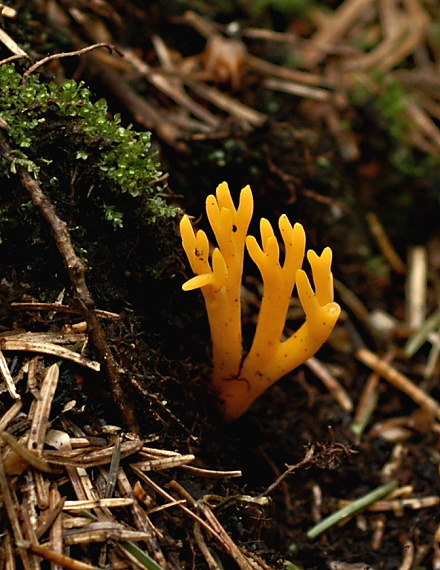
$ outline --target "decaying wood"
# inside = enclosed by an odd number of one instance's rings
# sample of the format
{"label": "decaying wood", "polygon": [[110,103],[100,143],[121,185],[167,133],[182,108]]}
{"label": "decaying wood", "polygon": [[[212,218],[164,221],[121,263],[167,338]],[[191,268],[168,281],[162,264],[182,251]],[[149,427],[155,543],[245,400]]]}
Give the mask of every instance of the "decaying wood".
{"label": "decaying wood", "polygon": [[206,521],[207,525],[204,525],[204,528],[209,530],[213,537],[217,539],[226,552],[230,555],[241,570],[252,570],[252,565],[247,559],[242,552],[231,539],[210,508],[201,501],[197,502],[194,499],[177,481],[174,480],[170,482],[169,487],[173,489],[193,507],[198,509]]}
{"label": "decaying wood", "polygon": [[[103,449],[90,447],[85,448],[81,448],[73,450],[70,449],[66,450],[53,451],[49,450],[45,452],[44,457],[48,462],[54,465],[61,465],[73,467],[89,468],[110,463],[114,450],[114,444]],[[141,439],[123,441],[120,445],[120,455],[121,459],[129,456],[141,450],[143,443]]]}
{"label": "decaying wood", "polygon": [[24,50],[18,46],[18,44],[2,29],[0,29],[0,41],[16,56],[20,58],[28,58],[28,56]]}
{"label": "decaying wood", "polygon": [[404,263],[388,237],[384,228],[377,215],[373,212],[368,212],[366,215],[366,219],[372,234],[376,241],[381,252],[389,263],[391,268],[397,273],[402,275],[406,275],[406,268]]}
{"label": "decaying wood", "polygon": [[[40,558],[73,570],[89,569],[94,567],[66,555],[66,547],[74,545],[102,544],[102,554],[117,564],[121,556],[133,561],[133,553],[124,549],[123,544],[136,542],[142,545],[159,567],[166,567],[168,563],[159,545],[160,531],[154,527],[149,517],[166,509],[179,509],[203,526],[238,563],[240,568],[248,570],[252,568],[212,514],[205,520],[198,515],[199,506],[182,498],[176,499],[145,475],[145,470],[158,472],[170,469],[183,468],[195,458],[192,454],[181,454],[167,450],[144,446],[142,440],[116,436],[111,444],[104,447],[94,447],[67,418],[63,423],[74,435],[48,428],[54,394],[59,377],[59,367],[55,363],[46,369],[36,388],[29,416],[31,420],[27,433],[18,442],[9,432],[0,432],[0,438],[4,443],[0,460],[0,491],[24,569],[34,570],[40,567]],[[132,484],[122,468],[122,461],[130,461],[130,473],[142,475],[138,480],[146,482],[167,499],[166,504],[145,506],[133,491]],[[78,499],[72,500],[61,496],[55,485],[49,488],[47,477],[59,477],[66,472]],[[11,476],[21,475],[27,488],[20,503],[11,485]],[[89,471],[99,468],[106,482],[103,498],[99,493]],[[133,514],[134,528],[118,522],[115,509],[123,509]],[[5,429],[23,405],[21,399],[12,404],[11,410],[1,420]],[[200,475],[221,477],[236,476],[241,473],[201,470]],[[8,455],[12,452],[23,461],[13,467]],[[79,516],[86,511],[94,513],[95,521]],[[109,540],[119,548],[105,554]],[[54,450],[46,449],[45,440],[61,448]],[[203,548],[203,539],[194,537],[194,542]],[[22,521],[18,518],[17,513],[21,513]],[[105,497],[106,493],[117,496]],[[199,474],[195,467],[194,476]]]}
{"label": "decaying wood", "polygon": [[14,491],[12,490],[6,475],[4,468],[3,460],[0,453],[0,488],[3,504],[6,511],[11,529],[14,535],[14,541],[17,546],[19,555],[22,563],[25,570],[31,570],[29,555],[26,549],[22,546],[24,539],[21,526],[18,515],[19,511],[18,501],[17,500]]}
{"label": "decaying wood", "polygon": [[346,32],[365,9],[371,5],[371,0],[346,0],[325,22],[304,49],[301,55],[302,60],[305,67],[313,67],[324,57],[326,53],[333,51],[338,41]]}
{"label": "decaying wood", "polygon": [[421,327],[426,318],[427,306],[427,288],[428,266],[428,261],[426,248],[419,246],[411,246],[408,252],[408,271],[406,285],[406,318],[408,326],[412,329],[415,330]]}
{"label": "decaying wood", "polygon": [[33,410],[31,407],[30,414],[32,420],[28,442],[28,448],[41,454],[43,447],[47,430],[49,426],[49,417],[59,378],[59,368],[57,364],[52,364],[47,370],[40,387],[40,397],[33,402]]}
{"label": "decaying wood", "polygon": [[323,364],[315,357],[311,357],[306,362],[306,366],[312,370],[317,377],[323,382],[329,392],[344,411],[351,412],[353,408],[353,403],[351,398],[348,393],[340,383],[334,378]]}
{"label": "decaying wood", "polygon": [[[11,302],[11,308],[30,311],[45,311],[66,313],[75,314],[81,314],[81,311],[77,308],[57,303],[29,302]],[[119,314],[107,311],[96,309],[96,314],[99,318],[115,320],[119,320],[121,318]]]}
{"label": "decaying wood", "polygon": [[36,342],[29,340],[16,340],[14,337],[10,338],[2,337],[0,340],[0,350],[9,351],[20,351],[51,355],[68,360],[97,372],[101,371],[101,366],[99,362],[93,361],[77,353],[56,344],[45,342],[46,343]]}
{"label": "decaying wood", "polygon": [[[348,162],[357,160],[360,156],[356,136],[345,128],[341,111],[346,107],[353,89],[362,84],[374,96],[397,79],[403,78],[405,111],[401,111],[408,121],[407,142],[427,153],[440,155],[440,131],[436,122],[439,116],[438,90],[433,91],[432,86],[436,71],[428,53],[433,50],[428,12],[420,2],[405,2],[362,0],[345,0],[329,17],[316,9],[312,12],[318,28],[310,38],[303,38],[289,31],[282,33],[265,30],[246,29],[242,30],[243,60],[239,77],[234,77],[232,88],[245,84],[247,74],[251,72],[259,77],[261,85],[270,90],[279,90],[317,105],[328,103],[325,120],[334,136],[342,157]],[[236,97],[215,86],[215,70],[203,67],[206,51],[215,39],[220,47],[225,42],[234,41],[221,33],[224,28],[189,10],[182,16],[176,19],[197,31],[208,42],[204,51],[188,58],[180,57],[157,34],[151,39],[159,65],[150,65],[129,47],[119,48],[125,59],[95,49],[84,56],[84,60],[123,104],[140,124],[155,131],[166,142],[183,154],[189,151],[184,139],[217,133],[224,130],[224,111],[246,129],[261,125],[266,118],[263,114],[245,105]],[[250,53],[244,40],[257,37],[262,41],[286,43],[301,69],[274,64]],[[140,74],[170,101],[168,108],[160,107],[155,100],[139,96],[131,84],[130,71]],[[424,49],[424,69],[399,70],[400,63],[412,57],[420,59]],[[365,50],[359,49],[359,37],[375,37],[374,47]],[[84,33],[98,44],[103,38],[93,26],[87,26]],[[72,44],[82,51],[88,47],[69,30]],[[58,5],[58,18],[68,22],[70,16]],[[374,78],[375,73],[387,73],[382,84]],[[208,109],[209,104],[219,110],[220,114]],[[425,75],[424,82],[417,79],[421,72]],[[111,33],[106,29],[105,37],[111,38]]]}
{"label": "decaying wood", "polygon": [[16,400],[20,399],[20,396],[16,390],[15,386],[2,350],[0,348],[0,375],[5,383],[8,391],[12,398],[16,399]]}

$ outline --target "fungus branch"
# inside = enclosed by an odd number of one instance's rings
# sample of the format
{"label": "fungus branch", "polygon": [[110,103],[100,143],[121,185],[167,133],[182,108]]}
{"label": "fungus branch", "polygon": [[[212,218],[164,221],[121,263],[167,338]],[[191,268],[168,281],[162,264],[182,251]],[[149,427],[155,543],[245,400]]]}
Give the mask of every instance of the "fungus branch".
{"label": "fungus branch", "polygon": [[[235,209],[227,184],[223,182],[217,189],[217,196],[209,196],[206,202],[207,214],[218,244],[212,255],[211,264],[208,258],[209,246],[206,234],[200,230],[195,234],[187,216],[181,220],[181,230],[183,246],[196,276],[183,285],[184,290],[201,288],[205,300],[212,337],[213,357],[213,385],[218,394],[225,419],[231,421],[244,413],[252,402],[276,381],[315,354],[328,337],[336,322],[340,312],[339,305],[333,301],[333,280],[331,270],[332,251],[327,247],[319,257],[312,249],[306,253],[313,275],[314,291],[305,272],[301,269],[305,253],[305,233],[301,224],[292,225],[284,214],[279,218],[279,228],[284,245],[284,262],[280,263],[280,247],[269,220],[262,219],[260,223],[261,247],[254,236],[246,236],[253,210],[252,192],[248,186],[241,191],[239,207]],[[260,270],[264,288],[255,334],[250,351],[243,360],[242,346],[240,290],[245,244],[252,259]],[[281,340],[292,291],[295,285],[305,314],[305,323],[287,340]]]}
{"label": "fungus branch", "polygon": [[206,201],[206,208],[209,220],[219,247],[213,250],[211,265],[209,261],[209,245],[207,235],[201,229],[195,234],[188,217],[184,216],[181,222],[181,231],[183,246],[196,276],[185,283],[183,287],[186,290],[201,288],[205,301],[212,338],[214,383],[221,379],[237,377],[242,357],[241,303],[240,292],[246,235],[253,212],[253,198],[249,185],[241,191],[239,206],[235,208],[226,183],[222,183],[217,187],[216,196],[210,194]]}

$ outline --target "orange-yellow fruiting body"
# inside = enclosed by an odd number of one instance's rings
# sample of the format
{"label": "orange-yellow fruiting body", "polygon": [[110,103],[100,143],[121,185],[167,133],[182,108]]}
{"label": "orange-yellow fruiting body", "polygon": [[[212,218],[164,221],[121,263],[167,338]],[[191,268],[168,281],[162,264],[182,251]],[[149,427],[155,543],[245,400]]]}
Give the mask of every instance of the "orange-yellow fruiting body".
{"label": "orange-yellow fruiting body", "polygon": [[[216,196],[210,195],[205,202],[208,218],[218,244],[209,261],[209,241],[202,229],[195,233],[188,217],[183,217],[180,226],[183,246],[195,276],[183,285],[184,290],[201,288],[205,301],[212,338],[213,365],[212,380],[218,395],[224,417],[227,421],[232,421],[244,413],[252,402],[276,381],[314,355],[327,339],[339,316],[340,308],[333,300],[333,279],[331,271],[332,252],[327,246],[319,257],[312,249],[306,253],[312,270],[314,292],[305,272],[301,269],[305,253],[305,233],[301,224],[292,225],[284,214],[279,218],[279,227],[284,246],[284,260],[281,266],[279,259],[279,245],[271,225],[265,218],[260,221],[261,247],[254,236],[246,236],[253,211],[253,200],[250,187],[246,186],[241,192],[238,209],[234,206],[227,183],[223,182],[217,187]],[[245,244],[252,259],[259,269],[263,280],[263,294],[254,339],[248,353],[243,360],[240,292]],[[288,340],[280,341],[292,292],[295,285],[305,314],[305,323]]]}

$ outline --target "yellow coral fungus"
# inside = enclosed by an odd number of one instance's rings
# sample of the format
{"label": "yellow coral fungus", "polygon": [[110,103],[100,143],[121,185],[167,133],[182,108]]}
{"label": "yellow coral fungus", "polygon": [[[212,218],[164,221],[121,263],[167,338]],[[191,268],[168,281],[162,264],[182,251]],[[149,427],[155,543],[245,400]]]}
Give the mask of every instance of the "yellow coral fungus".
{"label": "yellow coral fungus", "polygon": [[[301,269],[305,253],[305,233],[301,224],[292,225],[284,214],[279,218],[279,228],[284,245],[284,260],[281,266],[279,245],[270,222],[263,218],[260,223],[261,247],[254,236],[246,236],[253,211],[253,198],[249,185],[241,190],[238,208],[234,206],[227,183],[217,186],[216,195],[209,195],[206,201],[207,215],[218,245],[209,260],[209,244],[206,234],[201,229],[195,233],[187,215],[182,218],[180,227],[183,246],[195,276],[182,285],[185,291],[200,288],[204,297],[212,337],[213,385],[218,394],[224,418],[230,422],[243,414],[254,400],[276,381],[311,357],[327,339],[339,316],[340,308],[333,300],[333,280],[331,270],[332,251],[327,246],[319,257],[312,249],[306,253],[311,267],[315,292],[312,288],[306,273]],[[254,338],[248,354],[243,359],[240,292],[245,246],[261,274],[263,282],[263,294]],[[307,320],[288,340],[281,340],[292,291],[295,285]]]}

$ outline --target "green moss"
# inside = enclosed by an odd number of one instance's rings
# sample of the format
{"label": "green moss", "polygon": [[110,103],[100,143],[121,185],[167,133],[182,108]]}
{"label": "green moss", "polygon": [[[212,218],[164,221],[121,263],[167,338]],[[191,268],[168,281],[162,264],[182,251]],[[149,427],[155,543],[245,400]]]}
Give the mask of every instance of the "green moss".
{"label": "green moss", "polygon": [[376,101],[377,108],[390,135],[397,140],[401,140],[407,132],[411,125],[411,122],[407,114],[407,95],[399,81],[392,79],[383,79],[380,83],[380,89],[377,96]]}
{"label": "green moss", "polygon": [[354,105],[368,111],[369,131],[378,128],[380,132],[375,138],[375,146],[381,148],[381,152],[385,152],[390,163],[398,176],[403,179],[407,178],[414,179],[435,175],[440,161],[439,156],[427,154],[416,148],[412,140],[412,131],[419,129],[408,111],[408,107],[412,100],[412,96],[399,81],[382,72],[376,72],[372,74],[375,81],[375,92],[371,94],[369,86],[361,82],[356,84],[351,93],[351,99]]}
{"label": "green moss", "polygon": [[134,197],[142,196],[148,201],[145,222],[154,222],[162,216],[174,215],[175,211],[167,206],[153,184],[161,174],[158,170],[158,165],[150,151],[150,132],[136,132],[130,127],[122,127],[119,115],[109,119],[107,103],[103,99],[93,102],[90,91],[82,84],[69,79],[60,85],[43,82],[38,75],[31,75],[24,80],[12,64],[0,67],[0,117],[9,124],[7,132],[11,147],[16,149],[10,169],[14,172],[14,163],[23,165],[43,182],[55,188],[59,180],[55,173],[58,169],[52,163],[57,160],[56,152],[53,156],[44,149],[51,131],[54,138],[60,143],[60,135],[64,135],[64,147],[69,153],[70,159],[84,162],[78,170],[82,173],[92,170],[100,182],[99,189],[101,196],[94,196],[94,201],[101,201],[104,218],[116,228],[123,224],[123,212],[118,210],[110,193],[125,194]]}
{"label": "green moss", "polygon": [[93,96],[83,83],[67,80],[60,85],[45,82],[39,75],[22,76],[13,65],[0,66],[0,118],[8,125],[2,132],[12,149],[9,157],[0,156],[0,181],[2,188],[0,199],[0,256],[4,267],[11,267],[17,272],[31,272],[31,278],[52,287],[55,280],[65,279],[61,259],[46,224],[41,219],[15,174],[18,165],[24,166],[38,181],[60,216],[66,223],[76,250],[88,265],[89,273],[106,298],[110,295],[106,288],[118,282],[125,287],[127,283],[124,271],[139,282],[145,272],[157,279],[175,272],[177,241],[174,218],[179,210],[166,204],[158,180],[161,175],[156,158],[151,151],[150,132],[136,132],[131,126],[123,127],[119,116],[112,117],[104,100],[93,101]]}

